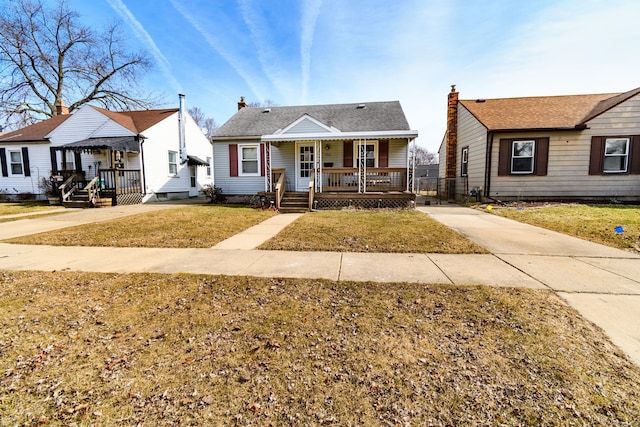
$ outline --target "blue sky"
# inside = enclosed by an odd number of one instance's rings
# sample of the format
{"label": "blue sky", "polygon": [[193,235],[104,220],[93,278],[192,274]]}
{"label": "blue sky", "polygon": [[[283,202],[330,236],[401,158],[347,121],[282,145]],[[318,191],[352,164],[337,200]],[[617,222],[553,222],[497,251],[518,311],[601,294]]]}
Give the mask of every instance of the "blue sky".
{"label": "blue sky", "polygon": [[70,0],[70,5],[80,13],[85,23],[100,27],[116,19],[121,20],[133,47],[147,49],[157,64],[143,82],[147,89],[165,95],[166,106],[177,106],[177,93],[185,93],[188,107],[198,106],[221,125],[235,113],[240,95],[251,101],[262,102],[268,99],[279,105],[293,105],[400,100],[412,128],[419,131],[418,144],[436,152],[446,127],[446,98],[452,84],[456,84],[462,99],[620,92],[640,86],[640,2],[629,0],[536,0],[530,1],[500,0],[183,0]]}

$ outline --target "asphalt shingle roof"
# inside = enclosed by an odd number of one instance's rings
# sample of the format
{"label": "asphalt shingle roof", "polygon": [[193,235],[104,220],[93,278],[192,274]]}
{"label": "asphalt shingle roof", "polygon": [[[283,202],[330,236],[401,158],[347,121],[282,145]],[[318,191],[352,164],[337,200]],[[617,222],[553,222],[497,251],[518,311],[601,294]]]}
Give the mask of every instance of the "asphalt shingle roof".
{"label": "asphalt shingle roof", "polygon": [[[343,132],[410,130],[409,126],[399,101],[390,101],[388,102],[379,102],[301,106],[277,107],[269,107],[270,112],[265,112],[265,108],[254,107],[242,108],[214,133],[213,139],[219,139],[223,137],[257,137],[273,134],[277,131],[285,128],[306,114],[326,125],[336,128]],[[358,108],[360,104],[365,104],[365,108]]]}
{"label": "asphalt shingle roof", "polygon": [[558,129],[573,128],[581,125],[631,97],[640,93],[640,88],[624,93],[534,97],[492,99],[480,100],[460,100],[459,102],[490,130],[548,129]]}
{"label": "asphalt shingle roof", "polygon": [[71,116],[67,114],[63,115],[58,115],[51,118],[17,130],[0,135],[0,143],[20,142],[45,141],[48,134]]}

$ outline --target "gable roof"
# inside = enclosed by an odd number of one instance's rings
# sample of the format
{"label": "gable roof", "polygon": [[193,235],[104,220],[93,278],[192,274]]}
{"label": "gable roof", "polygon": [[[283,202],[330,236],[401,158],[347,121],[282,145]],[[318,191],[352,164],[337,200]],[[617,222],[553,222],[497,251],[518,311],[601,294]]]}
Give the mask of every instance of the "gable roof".
{"label": "gable roof", "polygon": [[284,129],[302,117],[306,115],[329,127],[335,128],[342,132],[365,132],[411,130],[398,100],[389,102],[381,102],[300,106],[260,108],[254,107],[242,108],[216,131],[212,139],[219,140],[225,137],[260,137],[264,135],[272,135]]}
{"label": "gable roof", "polygon": [[45,137],[72,115],[67,114],[62,115],[57,115],[50,118],[26,127],[0,135],[0,143],[19,142],[46,141],[49,140]]}
{"label": "gable roof", "polygon": [[536,97],[508,98],[477,100],[460,100],[459,102],[485,126],[489,131],[552,129],[573,129],[582,127],[590,120],[632,97],[640,93],[640,88],[623,93]]}
{"label": "gable roof", "polygon": [[100,112],[115,122],[136,134],[142,133],[142,132],[175,113],[179,111],[177,108],[167,109],[143,110],[116,112],[93,106],[91,107]]}

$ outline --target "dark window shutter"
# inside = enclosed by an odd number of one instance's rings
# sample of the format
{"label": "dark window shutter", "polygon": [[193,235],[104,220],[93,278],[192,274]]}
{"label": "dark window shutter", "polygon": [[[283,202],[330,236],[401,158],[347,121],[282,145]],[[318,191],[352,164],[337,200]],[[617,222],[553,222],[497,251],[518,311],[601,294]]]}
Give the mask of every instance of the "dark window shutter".
{"label": "dark window shutter", "polygon": [[346,141],[344,142],[343,163],[343,167],[353,167],[353,141]]}
{"label": "dark window shutter", "polygon": [[379,143],[379,152],[378,167],[385,168],[387,168],[389,163],[389,141],[387,140],[380,140]]}
{"label": "dark window shutter", "polygon": [[534,171],[536,175],[541,176],[546,176],[548,167],[549,143],[549,138],[547,137],[545,138],[538,138],[536,141],[536,155],[534,167],[535,169]]}
{"label": "dark window shutter", "polygon": [[2,174],[2,176],[7,177],[8,175],[7,163],[6,158],[6,149],[4,148],[0,148],[0,163]]}
{"label": "dark window shutter", "polygon": [[229,144],[229,157],[230,177],[234,177],[238,176],[238,148],[237,144]]}
{"label": "dark window shutter", "polygon": [[631,174],[640,174],[640,135],[631,136],[630,153],[629,160],[630,164],[629,166],[629,170]]}
{"label": "dark window shutter", "polygon": [[603,137],[593,136],[591,142],[591,147],[589,167],[589,175],[598,175],[602,173],[603,169],[604,143],[605,138]]}
{"label": "dark window shutter", "polygon": [[265,144],[260,144],[260,170],[261,176],[265,176],[266,171],[265,156]]}
{"label": "dark window shutter", "polygon": [[498,176],[505,176],[510,175],[511,152],[512,139],[500,139],[499,148],[498,172]]}
{"label": "dark window shutter", "polygon": [[74,152],[74,156],[75,170],[77,172],[82,172],[82,166],[81,153],[79,152]]}
{"label": "dark window shutter", "polygon": [[30,171],[30,165],[28,151],[28,147],[22,147],[22,158],[23,162],[24,176],[26,177],[31,176]]}
{"label": "dark window shutter", "polygon": [[56,175],[58,171],[57,166],[57,151],[54,147],[50,147],[50,151],[51,171],[52,175]]}

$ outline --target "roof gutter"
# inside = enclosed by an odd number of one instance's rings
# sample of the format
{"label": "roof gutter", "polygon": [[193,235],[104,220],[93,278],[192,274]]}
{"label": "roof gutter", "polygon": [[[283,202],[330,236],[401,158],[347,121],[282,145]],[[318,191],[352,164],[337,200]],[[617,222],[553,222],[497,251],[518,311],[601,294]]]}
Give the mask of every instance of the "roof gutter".
{"label": "roof gutter", "polygon": [[406,138],[412,140],[418,137],[418,130],[396,130],[394,131],[376,131],[354,132],[318,133],[296,134],[281,134],[263,135],[260,140],[267,142],[274,142],[278,141],[283,142],[292,141],[315,140],[338,140],[361,139],[394,138]]}

